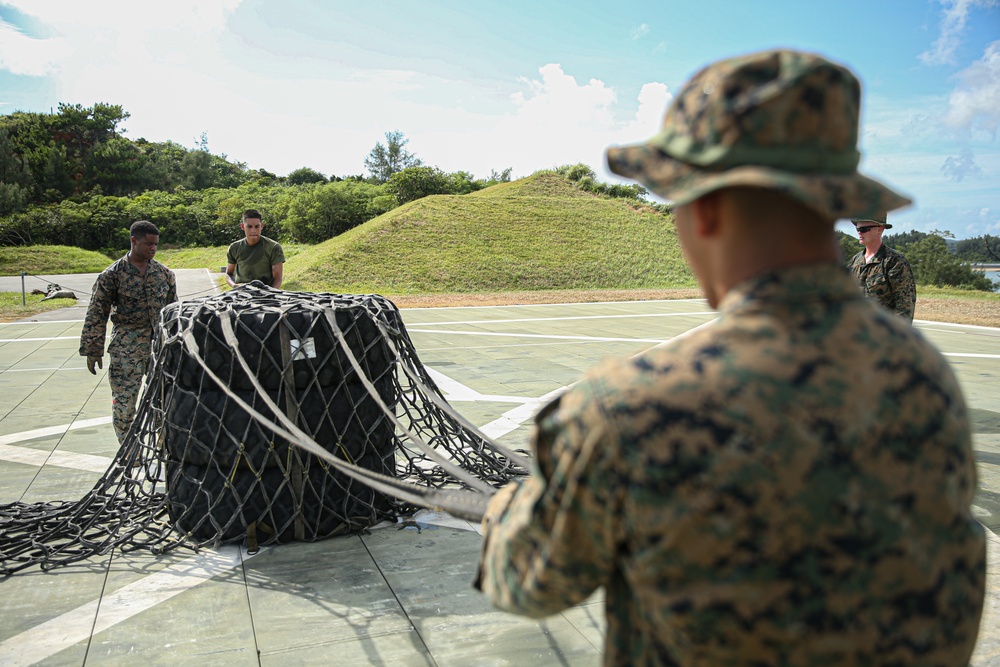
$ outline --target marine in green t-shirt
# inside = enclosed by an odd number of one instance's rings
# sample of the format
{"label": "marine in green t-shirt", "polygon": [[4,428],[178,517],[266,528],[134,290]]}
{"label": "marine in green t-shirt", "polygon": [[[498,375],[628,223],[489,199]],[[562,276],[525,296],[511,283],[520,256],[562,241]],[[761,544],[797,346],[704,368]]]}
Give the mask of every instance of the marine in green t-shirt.
{"label": "marine in green t-shirt", "polygon": [[227,254],[226,281],[232,288],[238,284],[258,280],[276,289],[280,289],[283,277],[283,264],[285,260],[282,247],[278,242],[261,235],[263,225],[261,215],[257,210],[249,209],[243,213],[240,225],[245,234],[245,238],[230,244]]}

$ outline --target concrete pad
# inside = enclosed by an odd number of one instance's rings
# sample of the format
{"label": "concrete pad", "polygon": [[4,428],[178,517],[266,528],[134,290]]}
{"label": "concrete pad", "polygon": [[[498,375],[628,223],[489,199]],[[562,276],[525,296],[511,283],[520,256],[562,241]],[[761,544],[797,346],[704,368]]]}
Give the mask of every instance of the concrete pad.
{"label": "concrete pad", "polygon": [[[33,569],[0,581],[0,664],[172,664],[269,665],[303,664],[478,665],[599,664],[605,627],[602,595],[541,622],[494,611],[471,586],[481,539],[474,524],[426,511],[405,524],[373,528],[369,534],[267,548],[252,557],[233,546],[194,554],[185,549],[157,557],[147,553],[113,554],[45,573]],[[402,313],[421,360],[436,373],[456,410],[515,449],[527,446],[531,416],[547,394],[570,384],[604,356],[633,354],[712,319],[714,315],[701,300],[685,301],[407,310]],[[0,325],[0,345],[0,504],[23,500],[76,500],[100,474],[83,463],[113,456],[118,447],[110,421],[110,393],[105,375],[87,374],[75,351],[83,316],[71,322],[65,311],[55,311],[50,320]],[[949,356],[971,408],[979,482],[975,503],[977,517],[993,531],[1000,530],[1000,330],[917,322],[917,326]],[[1000,665],[1000,538],[990,531],[989,596],[973,666]],[[200,283],[189,286],[190,293],[214,289],[209,275],[202,271]]]}

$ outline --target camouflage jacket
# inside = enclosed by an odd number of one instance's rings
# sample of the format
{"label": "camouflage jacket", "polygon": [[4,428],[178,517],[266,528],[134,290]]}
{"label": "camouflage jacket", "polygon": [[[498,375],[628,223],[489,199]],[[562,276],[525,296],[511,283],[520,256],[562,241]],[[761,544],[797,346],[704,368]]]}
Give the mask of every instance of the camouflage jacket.
{"label": "camouflage jacket", "polygon": [[876,299],[887,309],[896,313],[910,322],[913,320],[916,300],[916,285],[910,265],[902,254],[882,244],[871,262],[865,262],[865,250],[860,251],[852,259],[849,266],[851,271],[858,280],[863,290],[867,295]]}
{"label": "camouflage jacket", "polygon": [[863,298],[847,271],[833,264],[791,268],[745,281],[725,295],[716,324],[630,359],[606,361],[536,416],[534,472],[525,481],[506,486],[492,498],[483,521],[484,539],[477,585],[498,608],[535,617],[553,614],[582,601],[603,586],[607,623],[605,665],[728,665],[967,664],[976,638],[985,588],[985,541],[983,528],[969,513],[976,482],[969,423],[962,394],[947,361],[913,327]]}
{"label": "camouflage jacket", "polygon": [[160,310],[167,304],[177,300],[176,281],[173,273],[157,261],[150,260],[144,275],[125,256],[104,270],[98,277],[94,285],[81,336],[80,356],[103,356],[107,322],[110,316],[113,327],[109,352],[120,350],[132,350],[139,354],[148,355],[152,334],[159,321]]}

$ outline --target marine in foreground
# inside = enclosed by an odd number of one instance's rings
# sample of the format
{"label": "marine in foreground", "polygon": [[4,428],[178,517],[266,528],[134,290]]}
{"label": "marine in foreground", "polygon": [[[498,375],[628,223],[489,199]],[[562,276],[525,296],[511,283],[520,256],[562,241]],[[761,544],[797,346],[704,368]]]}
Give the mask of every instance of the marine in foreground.
{"label": "marine in foreground", "polygon": [[984,530],[969,514],[976,481],[968,414],[959,386],[944,357],[909,324],[866,298],[841,262],[833,229],[836,219],[868,217],[907,205],[910,200],[857,172],[860,83],[849,70],[813,54],[777,49],[718,62],[695,74],[670,105],[660,133],[645,144],[608,150],[611,170],[639,181],[675,204],[676,233],[710,304],[721,312],[716,324],[630,359],[605,362],[536,416],[535,469],[527,480],[504,487],[491,501],[483,521],[484,540],[477,584],[497,607],[539,618],[575,605],[603,586],[607,626],[604,654],[607,665],[812,665],[827,664],[966,665],[975,645],[985,588]]}

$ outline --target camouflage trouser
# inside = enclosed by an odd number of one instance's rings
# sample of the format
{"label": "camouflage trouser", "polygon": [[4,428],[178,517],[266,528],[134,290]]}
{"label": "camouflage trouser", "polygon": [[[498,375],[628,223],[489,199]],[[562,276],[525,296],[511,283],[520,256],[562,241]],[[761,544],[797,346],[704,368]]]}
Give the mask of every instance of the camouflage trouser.
{"label": "camouflage trouser", "polygon": [[122,443],[135,414],[135,406],[142,380],[148,362],[148,349],[146,354],[136,354],[134,350],[130,355],[112,352],[109,367],[108,375],[112,393],[112,404],[113,425],[120,443]]}

